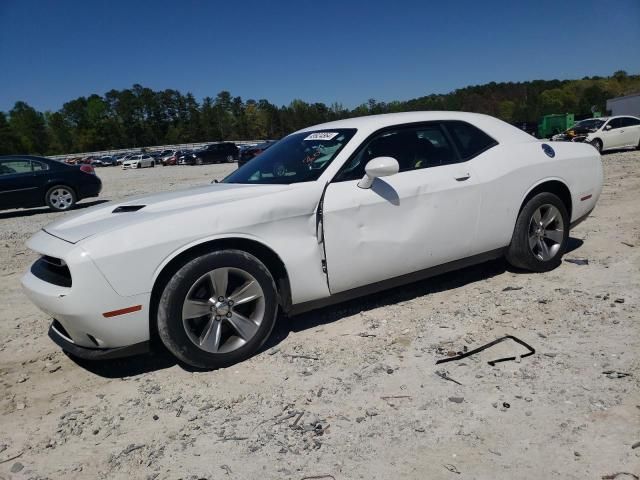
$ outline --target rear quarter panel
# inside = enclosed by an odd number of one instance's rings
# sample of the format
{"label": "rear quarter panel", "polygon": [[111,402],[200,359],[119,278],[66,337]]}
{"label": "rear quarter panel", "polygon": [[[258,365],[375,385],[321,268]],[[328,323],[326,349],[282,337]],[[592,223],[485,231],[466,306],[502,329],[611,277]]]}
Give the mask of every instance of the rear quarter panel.
{"label": "rear quarter panel", "polygon": [[507,246],[510,242],[517,217],[525,199],[530,192],[539,185],[552,180],[561,182],[568,187],[572,199],[571,222],[583,217],[593,209],[601,192],[603,180],[603,173],[601,159],[595,148],[588,144],[567,142],[544,142],[551,146],[555,152],[553,159],[545,154],[542,148],[542,142],[528,142],[516,144],[500,144],[490,151],[474,159],[474,169],[483,187],[481,212],[478,223],[476,248],[478,253]]}

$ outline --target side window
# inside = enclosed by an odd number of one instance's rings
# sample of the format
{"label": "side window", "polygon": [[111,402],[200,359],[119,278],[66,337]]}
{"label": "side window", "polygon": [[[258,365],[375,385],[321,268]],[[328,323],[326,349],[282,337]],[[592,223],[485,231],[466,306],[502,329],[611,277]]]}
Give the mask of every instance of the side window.
{"label": "side window", "polygon": [[0,176],[9,175],[23,173],[31,173],[31,162],[28,160],[7,160],[0,162]]}
{"label": "side window", "polygon": [[624,127],[628,127],[633,126],[640,125],[640,120],[632,118],[633,117],[623,117],[621,126]]}
{"label": "side window", "polygon": [[383,132],[370,139],[342,168],[336,177],[335,181],[357,180],[364,176],[366,164],[371,160],[378,157],[387,156],[392,157],[398,161],[401,172],[438,166],[457,162],[457,157],[440,124],[433,123],[427,125],[389,130]]}
{"label": "side window", "polygon": [[608,124],[611,128],[612,129],[616,129],[621,127],[622,125],[622,119],[620,118],[615,118],[611,120],[610,120]]}
{"label": "side window", "polygon": [[450,121],[445,123],[447,129],[456,145],[457,148],[463,161],[466,161],[474,157],[498,144],[494,139],[476,127],[468,123],[460,121]]}
{"label": "side window", "polygon": [[37,161],[31,161],[32,165],[33,171],[43,171],[48,170],[48,165]]}

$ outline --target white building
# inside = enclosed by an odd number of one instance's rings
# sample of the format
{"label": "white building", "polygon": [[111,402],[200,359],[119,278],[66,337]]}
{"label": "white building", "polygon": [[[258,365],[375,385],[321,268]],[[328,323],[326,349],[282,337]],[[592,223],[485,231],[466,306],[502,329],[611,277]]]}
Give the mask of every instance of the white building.
{"label": "white building", "polygon": [[640,93],[636,93],[634,94],[608,99],[606,103],[606,107],[607,111],[610,111],[612,116],[623,115],[630,115],[640,117]]}

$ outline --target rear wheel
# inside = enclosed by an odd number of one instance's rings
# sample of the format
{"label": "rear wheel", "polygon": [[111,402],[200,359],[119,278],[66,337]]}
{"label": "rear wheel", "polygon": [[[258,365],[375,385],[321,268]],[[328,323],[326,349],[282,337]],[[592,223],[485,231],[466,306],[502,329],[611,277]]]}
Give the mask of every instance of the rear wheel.
{"label": "rear wheel", "polygon": [[536,195],[527,202],[519,214],[506,258],[513,266],[536,272],[543,272],[551,270],[560,265],[562,256],[565,252],[569,233],[569,216],[563,202],[555,194],[544,192]]}
{"label": "rear wheel", "polygon": [[232,155],[228,155],[226,158],[226,162],[229,163],[233,163],[234,161],[234,159]]}
{"label": "rear wheel", "polygon": [[74,190],[70,187],[63,185],[57,185],[48,190],[45,196],[45,202],[50,208],[56,211],[65,211],[71,209],[75,204],[77,199]]}
{"label": "rear wheel", "polygon": [[269,336],[275,324],[277,312],[277,297],[275,284],[269,270],[255,257],[239,250],[225,250],[207,254],[190,261],[174,274],[164,290],[159,302],[157,322],[159,335],[165,345],[177,358],[190,365],[200,368],[219,368],[231,365],[250,357],[262,346]]}

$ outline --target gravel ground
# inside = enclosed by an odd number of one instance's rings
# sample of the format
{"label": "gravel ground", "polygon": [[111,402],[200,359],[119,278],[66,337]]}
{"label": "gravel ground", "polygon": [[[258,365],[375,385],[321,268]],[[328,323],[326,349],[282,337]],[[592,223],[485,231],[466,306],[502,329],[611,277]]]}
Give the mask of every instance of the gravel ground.
{"label": "gravel ground", "polygon": [[[50,320],[27,301],[18,280],[35,256],[23,246],[28,237],[60,215],[41,209],[0,212],[0,283],[2,308],[0,322],[0,478],[56,478],[361,479],[588,479],[614,478],[624,480],[640,474],[640,449],[631,446],[640,441],[640,311],[640,151],[604,155],[606,185],[594,215],[573,231],[567,259],[588,259],[587,266],[564,262],[557,270],[543,274],[519,274],[499,260],[280,322],[266,348],[251,360],[224,370],[205,372],[187,370],[163,353],[103,363],[79,363],[67,357],[46,336]],[[97,171],[105,183],[101,199],[120,199],[130,195],[187,187],[223,177],[234,165],[171,167],[131,171],[109,168]],[[533,356],[489,366],[487,360],[521,354],[526,350],[510,341],[468,358],[436,366],[436,359],[486,343],[506,334],[515,335],[537,349]]]}

